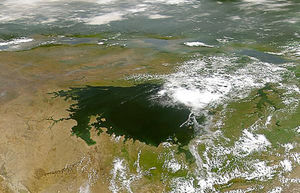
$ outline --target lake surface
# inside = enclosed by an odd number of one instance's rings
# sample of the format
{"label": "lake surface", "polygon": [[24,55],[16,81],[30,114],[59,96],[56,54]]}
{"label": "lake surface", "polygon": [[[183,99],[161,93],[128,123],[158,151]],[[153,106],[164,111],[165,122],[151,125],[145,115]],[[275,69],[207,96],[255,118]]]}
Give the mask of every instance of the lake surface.
{"label": "lake surface", "polygon": [[[125,135],[126,138],[137,140],[153,145],[158,146],[159,144],[168,140],[181,145],[187,145],[194,135],[193,123],[184,123],[189,120],[190,114],[189,109],[184,106],[167,106],[162,105],[157,101],[164,100],[154,95],[159,91],[160,87],[156,85],[144,84],[131,87],[98,87],[74,88],[68,91],[61,91],[55,94],[61,97],[70,98],[78,103],[70,108],[71,115],[70,118],[77,121],[77,126],[72,128],[73,133],[80,137],[90,145],[95,143],[90,137],[90,133],[91,125],[95,127],[101,133],[103,127],[108,129],[107,133],[119,136]],[[95,122],[89,125],[91,116],[98,116]]]}

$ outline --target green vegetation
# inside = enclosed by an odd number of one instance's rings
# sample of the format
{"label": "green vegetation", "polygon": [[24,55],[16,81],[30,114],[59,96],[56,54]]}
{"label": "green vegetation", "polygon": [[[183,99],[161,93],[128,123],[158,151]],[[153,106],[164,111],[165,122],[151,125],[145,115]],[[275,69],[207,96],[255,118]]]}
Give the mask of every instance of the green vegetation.
{"label": "green vegetation", "polygon": [[223,128],[224,136],[236,139],[241,135],[242,130],[249,127],[256,122],[259,118],[264,118],[269,108],[274,108],[275,112],[276,111],[285,107],[282,102],[281,95],[283,91],[276,88],[276,86],[271,84],[266,84],[265,87],[256,90],[251,93],[249,97],[240,101],[234,102],[229,104],[227,108],[228,109],[225,116],[225,125]]}
{"label": "green vegetation", "polygon": [[275,125],[272,125],[272,129],[268,130],[263,130],[261,131],[273,145],[274,147],[278,147],[281,145],[279,144],[284,144],[292,142],[300,142],[300,139],[298,135],[295,130],[292,130],[295,128],[300,125],[300,118],[299,120],[300,114],[300,106],[299,103],[295,112],[279,112],[275,117],[276,121]]}
{"label": "green vegetation", "polygon": [[288,69],[294,72],[295,76],[298,78],[300,78],[300,65],[295,65],[297,66],[289,67]]}
{"label": "green vegetation", "polygon": [[[150,150],[146,150],[145,152],[144,150],[140,158],[140,163],[144,170],[146,170],[152,168],[154,169],[150,170],[150,174],[145,177],[154,181],[160,181],[162,178],[163,170],[163,166],[164,160],[159,159],[158,157],[158,153]],[[155,169],[153,168],[154,166],[155,168]]]}

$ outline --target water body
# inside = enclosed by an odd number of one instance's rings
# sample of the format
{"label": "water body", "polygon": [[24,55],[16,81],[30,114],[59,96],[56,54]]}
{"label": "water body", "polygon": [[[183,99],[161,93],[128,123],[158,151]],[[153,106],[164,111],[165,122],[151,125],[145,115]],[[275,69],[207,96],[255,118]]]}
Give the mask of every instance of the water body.
{"label": "water body", "polygon": [[[195,131],[193,124],[184,124],[189,118],[190,114],[190,110],[186,107],[182,105],[170,106],[163,105],[158,101],[162,98],[155,97],[157,93],[160,89],[160,85],[143,84],[131,87],[96,87],[90,86],[82,88],[73,88],[67,91],[58,91],[55,95],[76,101],[70,108],[70,119],[74,119],[78,124],[71,129],[73,133],[84,140],[90,145],[95,143],[90,136],[90,130],[93,125],[100,134],[102,131],[101,127],[107,128],[107,133],[112,135],[123,136],[127,139],[139,140],[148,144],[158,146],[159,144],[168,140],[181,145],[187,145],[189,141],[193,138]],[[90,123],[91,116],[97,116],[96,122]]]}

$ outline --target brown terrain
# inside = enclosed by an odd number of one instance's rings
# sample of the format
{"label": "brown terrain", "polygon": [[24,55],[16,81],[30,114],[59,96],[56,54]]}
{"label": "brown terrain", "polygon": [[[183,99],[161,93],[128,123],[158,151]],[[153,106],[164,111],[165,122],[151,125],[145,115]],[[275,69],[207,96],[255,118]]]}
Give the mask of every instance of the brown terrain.
{"label": "brown terrain", "polygon": [[[176,64],[176,59],[162,59],[158,53],[153,52],[150,56],[147,50],[136,50],[117,47],[103,48],[93,45],[86,45],[82,46],[60,46],[36,48],[28,51],[10,52],[0,52],[0,145],[0,193],[30,193],[73,192],[88,193],[86,186],[90,186],[90,192],[97,192],[101,193],[110,192],[108,188],[111,177],[110,172],[114,157],[122,153],[122,147],[127,146],[128,150],[127,155],[131,156],[132,160],[136,160],[138,151],[145,149],[157,152],[159,148],[153,148],[138,142],[128,141],[124,144],[123,140],[116,141],[105,133],[92,138],[98,143],[90,147],[81,139],[71,135],[71,128],[77,123],[71,120],[55,121],[68,116],[68,108],[72,101],[65,101],[60,98],[55,98],[49,93],[73,86],[96,85],[127,85],[132,84],[123,80],[126,75],[149,71],[154,73],[169,70],[162,64],[169,63]],[[163,187],[161,183],[155,185],[154,181],[150,187],[146,179],[142,179],[138,185],[133,188],[139,192],[161,192]],[[145,60],[145,54],[149,55]],[[147,66],[150,62],[153,66]]]}

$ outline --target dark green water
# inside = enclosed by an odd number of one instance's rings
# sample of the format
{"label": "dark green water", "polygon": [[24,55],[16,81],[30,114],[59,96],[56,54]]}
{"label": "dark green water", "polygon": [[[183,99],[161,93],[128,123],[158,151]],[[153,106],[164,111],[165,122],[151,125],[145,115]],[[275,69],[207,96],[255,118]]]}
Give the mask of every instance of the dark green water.
{"label": "dark green water", "polygon": [[[126,139],[138,140],[156,146],[162,142],[167,140],[182,145],[186,145],[194,135],[194,128],[190,125],[185,125],[181,126],[189,117],[190,111],[186,108],[182,106],[169,106],[161,105],[154,96],[159,91],[160,86],[152,84],[142,84],[131,87],[121,87],[101,86],[97,87],[89,86],[82,88],[72,88],[69,90],[56,92],[55,95],[76,101],[69,109],[70,113],[70,118],[76,121],[77,125],[72,128],[72,132],[79,137],[86,141],[90,146],[96,142],[91,138],[90,131],[93,125],[97,129],[99,136],[102,131],[101,127],[108,128],[107,133],[111,135],[122,136],[124,135]],[[96,122],[90,123],[91,116],[97,116]],[[102,121],[104,117],[106,121]]]}

